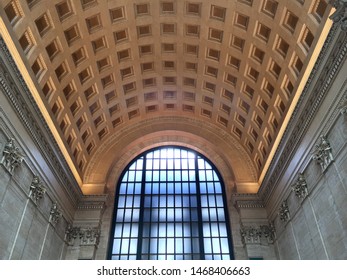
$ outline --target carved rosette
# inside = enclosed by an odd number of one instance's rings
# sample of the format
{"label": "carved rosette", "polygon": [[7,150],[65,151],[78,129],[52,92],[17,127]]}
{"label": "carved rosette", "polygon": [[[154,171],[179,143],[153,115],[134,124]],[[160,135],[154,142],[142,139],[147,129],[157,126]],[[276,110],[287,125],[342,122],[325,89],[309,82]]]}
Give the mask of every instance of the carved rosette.
{"label": "carved rosette", "polygon": [[268,244],[272,244],[274,241],[275,228],[274,228],[273,224],[256,226],[244,226],[242,223],[241,226],[240,230],[241,236],[241,240],[243,244],[243,245],[252,244],[259,244],[266,240]]}
{"label": "carved rosette", "polygon": [[50,211],[50,221],[53,225],[57,224],[62,216],[62,214],[57,205],[57,203],[53,203],[53,204]]}
{"label": "carved rosette", "polygon": [[293,191],[296,197],[304,199],[308,194],[308,192],[306,180],[303,174],[304,173],[300,173],[296,182],[292,187],[292,191]]}
{"label": "carved rosette", "polygon": [[320,142],[319,143],[315,145],[315,151],[313,157],[313,158],[321,167],[323,172],[326,169],[333,160],[332,149],[329,142],[326,137],[322,135],[320,138]]}
{"label": "carved rosette", "polygon": [[0,163],[5,166],[10,173],[13,173],[16,168],[21,165],[22,161],[23,161],[24,157],[20,152],[18,147],[15,145],[14,140],[13,138],[10,138],[6,144],[3,151],[2,156]]}
{"label": "carved rosette", "polygon": [[40,199],[42,199],[46,191],[46,189],[43,185],[41,181],[38,176],[35,175],[30,186],[30,196],[35,203],[37,204]]}
{"label": "carved rosette", "polygon": [[281,221],[284,222],[288,221],[290,218],[289,208],[286,200],[284,200],[281,204],[279,208],[278,214],[279,216]]}
{"label": "carved rosette", "polygon": [[336,0],[334,1],[329,1],[334,3],[333,4],[333,5],[336,9],[334,13],[329,17],[333,22],[338,24],[340,25],[342,30],[345,31],[347,31],[347,0]]}

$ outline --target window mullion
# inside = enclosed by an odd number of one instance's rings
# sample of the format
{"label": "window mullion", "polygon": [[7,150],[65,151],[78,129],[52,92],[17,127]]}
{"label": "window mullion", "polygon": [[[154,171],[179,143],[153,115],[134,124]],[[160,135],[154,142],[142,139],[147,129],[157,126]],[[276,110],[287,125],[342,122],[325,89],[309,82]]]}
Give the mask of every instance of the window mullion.
{"label": "window mullion", "polygon": [[197,199],[198,219],[198,223],[199,241],[200,255],[200,259],[203,260],[205,259],[205,252],[204,247],[203,230],[202,213],[201,200],[200,183],[199,174],[198,161],[198,157],[199,156],[195,155],[195,173],[196,181]]}
{"label": "window mullion", "polygon": [[141,189],[140,198],[141,196],[140,203],[140,208],[138,236],[137,253],[136,259],[139,260],[141,259],[142,250],[143,234],[143,228],[144,224],[143,220],[144,218],[144,214],[145,188],[146,168],[146,156],[144,156],[143,159],[142,173],[141,184]]}

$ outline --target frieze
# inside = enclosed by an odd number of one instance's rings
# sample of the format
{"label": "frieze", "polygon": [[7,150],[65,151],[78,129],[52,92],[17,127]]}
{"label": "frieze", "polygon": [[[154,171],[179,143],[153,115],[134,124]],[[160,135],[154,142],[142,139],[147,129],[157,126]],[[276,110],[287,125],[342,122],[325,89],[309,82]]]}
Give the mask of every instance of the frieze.
{"label": "frieze", "polygon": [[74,227],[70,224],[69,224],[66,229],[65,232],[65,240],[68,244],[68,245],[72,246],[74,243],[75,239],[79,236],[80,228],[81,227]]}
{"label": "frieze", "polygon": [[326,137],[322,135],[321,137],[320,135],[320,141],[319,143],[315,145],[315,150],[313,155],[312,157],[321,167],[324,172],[326,169],[333,160],[332,149],[329,142]]}
{"label": "frieze", "polygon": [[305,177],[303,173],[300,173],[294,185],[292,185],[292,190],[294,193],[296,197],[304,199],[308,194],[307,183]]}
{"label": "frieze", "polygon": [[20,166],[24,158],[24,155],[20,152],[18,147],[15,145],[14,140],[13,138],[10,138],[6,144],[2,153],[2,157],[0,163],[4,166],[5,166],[7,170],[11,173],[13,173],[16,168]]}
{"label": "frieze", "polygon": [[[51,169],[59,174],[59,178],[63,180],[62,185],[66,187],[67,192],[72,196],[74,201],[78,200],[80,194],[75,191],[80,189],[78,188],[72,188],[68,186],[77,185],[72,174],[67,175],[67,171],[70,170],[66,162],[61,162],[57,157],[56,152],[63,160],[64,158],[48,126],[38,108],[35,101],[32,96],[7,47],[2,37],[0,35],[0,45],[1,53],[6,56],[0,58],[0,88],[6,95],[9,99],[23,124],[27,129],[33,140],[36,142],[38,149],[40,149],[48,164],[51,164],[52,168]],[[44,132],[50,137],[48,142],[32,113],[26,104],[31,104],[35,111],[36,117],[38,117],[44,129]],[[8,61],[11,67],[11,70],[16,74],[15,78],[19,81],[15,84],[8,71],[5,67],[6,63],[1,62],[4,57]],[[51,144],[55,145],[55,150],[51,149]],[[24,99],[29,98],[29,103]],[[22,88],[20,93],[18,87]]]}
{"label": "frieze", "polygon": [[[270,195],[286,163],[291,157],[291,155],[307,130],[315,115],[319,106],[327,92],[342,64],[345,59],[347,51],[347,36],[345,34],[339,34],[337,31],[337,27],[334,25],[331,29],[315,64],[294,111],[277,150],[269,168],[272,171],[267,173],[260,188],[260,195],[266,204],[269,199]],[[320,73],[318,72],[324,59],[326,56],[336,34],[340,35],[334,45],[333,49],[329,54],[329,56],[325,66]],[[303,104],[305,98],[307,99],[306,108],[298,116],[298,112],[301,104]],[[309,92],[309,89],[318,75],[318,79],[312,91]],[[300,125],[295,125],[296,123],[300,123]]]}
{"label": "frieze", "polygon": [[29,195],[36,204],[37,204],[39,200],[43,198],[44,194],[46,193],[46,189],[43,184],[39,177],[35,175],[30,186],[30,193]]}
{"label": "frieze", "polygon": [[100,228],[96,227],[92,228],[91,227],[89,228],[81,228],[79,233],[80,243],[81,241],[80,245],[98,245],[100,240],[100,232],[101,234]]}

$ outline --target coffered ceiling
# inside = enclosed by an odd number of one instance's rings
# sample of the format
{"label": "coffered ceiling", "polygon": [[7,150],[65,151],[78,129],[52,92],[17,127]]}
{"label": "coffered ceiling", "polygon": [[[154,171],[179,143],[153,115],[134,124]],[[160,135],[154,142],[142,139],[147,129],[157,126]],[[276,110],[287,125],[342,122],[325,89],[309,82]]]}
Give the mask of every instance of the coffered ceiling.
{"label": "coffered ceiling", "polygon": [[[120,132],[130,127],[142,126],[142,122],[161,119],[161,128],[156,132],[177,131],[188,120],[195,121],[199,131],[186,129],[186,133],[202,137],[214,130],[235,142],[241,151],[239,161],[250,161],[254,172],[249,181],[260,182],[311,69],[331,23],[328,17],[332,7],[323,0],[233,0],[196,1],[174,0],[77,0],[50,1],[36,0],[1,0],[2,35],[11,47],[12,53],[56,138],[78,182],[82,185],[87,182],[86,172],[92,172],[90,164],[103,148],[119,138]],[[145,128],[136,139],[148,136]],[[175,126],[175,119],[181,124]],[[237,170],[236,164],[230,168]]]}

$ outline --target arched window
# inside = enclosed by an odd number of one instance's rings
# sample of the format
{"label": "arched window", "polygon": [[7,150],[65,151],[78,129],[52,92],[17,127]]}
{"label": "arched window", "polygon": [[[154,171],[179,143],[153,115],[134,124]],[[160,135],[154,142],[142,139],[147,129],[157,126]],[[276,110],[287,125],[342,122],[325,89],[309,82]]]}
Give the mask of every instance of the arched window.
{"label": "arched window", "polygon": [[228,213],[226,207],[226,199],[223,184],[217,171],[207,159],[194,151],[180,147],[163,147],[148,151],[136,158],[123,173],[117,187],[116,193],[112,239],[110,243],[109,258],[117,260],[121,259],[170,260],[233,259]]}

